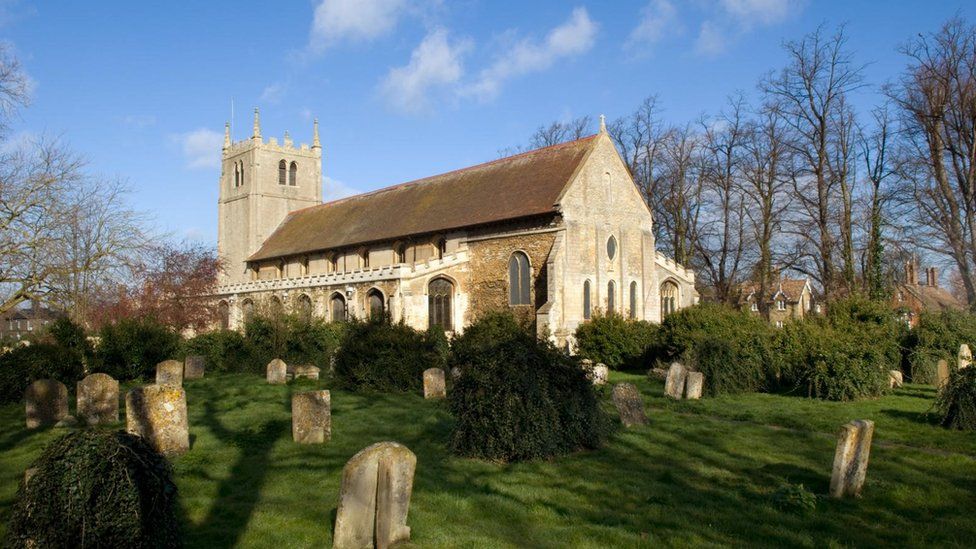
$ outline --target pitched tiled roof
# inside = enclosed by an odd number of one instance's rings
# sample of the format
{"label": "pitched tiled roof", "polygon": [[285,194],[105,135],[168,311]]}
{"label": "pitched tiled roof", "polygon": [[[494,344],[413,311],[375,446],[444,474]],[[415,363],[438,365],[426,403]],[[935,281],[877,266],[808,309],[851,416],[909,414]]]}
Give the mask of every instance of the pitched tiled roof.
{"label": "pitched tiled roof", "polygon": [[381,241],[546,214],[555,213],[555,203],[597,140],[594,136],[533,151],[292,212],[249,260],[253,261]]}
{"label": "pitched tiled roof", "polygon": [[944,310],[962,310],[964,307],[951,293],[941,287],[916,284],[902,284],[899,288],[914,295],[921,303],[925,310],[937,312]]}
{"label": "pitched tiled roof", "polygon": [[[768,290],[771,298],[780,291],[782,291],[788,302],[798,302],[802,295],[804,287],[808,284],[808,279],[800,279],[782,278],[778,283],[774,283]],[[741,296],[742,301],[748,300],[754,293],[758,292],[760,288],[759,284],[750,282],[743,285]]]}

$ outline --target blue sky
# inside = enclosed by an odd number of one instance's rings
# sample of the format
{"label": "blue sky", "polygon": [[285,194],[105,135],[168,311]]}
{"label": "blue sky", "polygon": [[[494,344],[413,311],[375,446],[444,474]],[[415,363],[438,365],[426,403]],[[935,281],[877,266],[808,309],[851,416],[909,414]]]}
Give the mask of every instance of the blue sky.
{"label": "blue sky", "polygon": [[311,142],[312,117],[320,118],[326,198],[369,190],[496,158],[500,149],[524,143],[537,126],[555,120],[604,113],[611,119],[628,113],[647,95],[657,94],[667,122],[683,123],[721,108],[727,96],[739,90],[754,95],[757,78],[785,62],[780,44],[822,25],[846,24],[851,46],[871,86],[860,93],[856,103],[864,114],[878,99],[877,86],[895,77],[905,64],[896,47],[917,33],[933,31],[954,14],[976,19],[976,4],[959,1],[672,0],[545,2],[469,0],[323,0],[291,2],[200,2],[177,8],[174,3],[94,2],[23,2],[0,0],[0,37],[12,45],[34,84],[32,104],[16,122],[13,136],[56,134],[87,159],[92,172],[129,181],[134,207],[151,213],[160,229],[178,237],[214,244],[221,135],[234,99],[237,139],[247,135],[252,107],[261,107],[263,135],[281,137],[286,128],[297,142]]}

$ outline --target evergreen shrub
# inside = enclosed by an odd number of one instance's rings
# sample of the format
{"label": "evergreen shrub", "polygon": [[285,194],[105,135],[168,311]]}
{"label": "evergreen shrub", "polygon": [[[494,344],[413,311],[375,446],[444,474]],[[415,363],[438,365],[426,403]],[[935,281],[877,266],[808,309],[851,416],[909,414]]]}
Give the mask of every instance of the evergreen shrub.
{"label": "evergreen shrub", "polygon": [[100,342],[96,353],[99,363],[95,369],[108,374],[118,380],[132,380],[137,379],[150,380],[154,379],[156,365],[165,360],[176,358],[179,354],[182,338],[175,330],[149,317],[120,318],[116,323],[104,325],[100,332]]}
{"label": "evergreen shrub", "polygon": [[942,389],[936,402],[936,409],[940,418],[941,425],[954,429],[972,431],[976,431],[976,367],[970,367],[952,372],[946,386]]}
{"label": "evergreen shrub", "polygon": [[645,358],[648,351],[657,341],[658,327],[648,322],[625,319],[619,314],[596,315],[588,322],[581,324],[575,332],[578,355],[598,363],[603,363],[611,369],[622,370],[647,369]]}
{"label": "evergreen shrub", "polygon": [[403,392],[419,390],[423,387],[423,371],[433,367],[444,368],[442,341],[426,332],[416,330],[402,323],[393,323],[386,319],[365,320],[355,320],[346,323],[346,333],[335,359],[334,379],[342,385],[356,391]]}

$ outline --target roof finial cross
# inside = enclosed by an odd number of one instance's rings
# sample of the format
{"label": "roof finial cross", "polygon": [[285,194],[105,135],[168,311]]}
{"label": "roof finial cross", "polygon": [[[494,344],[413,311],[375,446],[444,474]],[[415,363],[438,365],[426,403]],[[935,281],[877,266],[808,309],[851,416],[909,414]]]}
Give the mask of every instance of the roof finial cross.
{"label": "roof finial cross", "polygon": [[602,134],[606,134],[607,132],[605,116],[602,113],[599,118],[600,120],[599,128],[599,132]]}

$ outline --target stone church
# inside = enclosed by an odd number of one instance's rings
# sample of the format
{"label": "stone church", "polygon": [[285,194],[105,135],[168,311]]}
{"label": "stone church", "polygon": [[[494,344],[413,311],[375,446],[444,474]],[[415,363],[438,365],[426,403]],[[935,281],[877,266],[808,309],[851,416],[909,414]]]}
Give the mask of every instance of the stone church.
{"label": "stone church", "polygon": [[564,346],[571,345],[575,328],[594,316],[612,311],[629,318],[658,322],[669,313],[697,302],[693,273],[655,250],[651,214],[602,123],[596,135],[322,204],[321,145],[316,121],[312,144],[296,146],[286,132],[283,142],[263,138],[256,109],[252,137],[235,143],[225,129],[218,207],[218,252],[225,265],[216,295],[222,326],[237,329],[253,311],[278,310],[322,317],[334,321],[385,314],[420,330],[435,326],[457,333],[486,310],[508,309],[535,322],[539,333]]}

